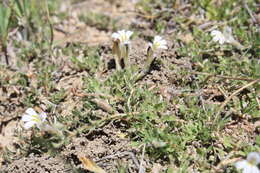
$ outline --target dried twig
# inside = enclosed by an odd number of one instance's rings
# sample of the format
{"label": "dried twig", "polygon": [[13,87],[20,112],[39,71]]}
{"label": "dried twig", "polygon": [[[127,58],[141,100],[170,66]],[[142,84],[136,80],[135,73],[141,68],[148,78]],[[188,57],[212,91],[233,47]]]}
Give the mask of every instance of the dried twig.
{"label": "dried twig", "polygon": [[256,99],[258,106],[259,111],[260,109],[260,102],[257,96]]}
{"label": "dried twig", "polygon": [[225,89],[223,89],[219,86],[217,86],[218,90],[222,93],[223,96],[224,94],[225,100],[228,96],[227,93],[223,90]]}
{"label": "dried twig", "polygon": [[145,150],[146,144],[144,144],[142,154],[140,163],[139,168],[139,169],[138,173],[145,173],[145,168],[143,167],[144,157]]}
{"label": "dried twig", "polygon": [[246,88],[247,88],[254,84],[258,82],[260,82],[260,79],[257,79],[251,82],[246,85],[245,85],[237,90],[228,97],[222,104],[217,114],[216,115],[214,122],[215,121],[216,121],[219,115],[222,111],[222,110],[232,98],[242,91]]}
{"label": "dried twig", "polygon": [[106,156],[102,158],[95,160],[95,162],[98,162],[109,159],[115,159],[119,157],[122,157],[128,155],[130,156],[137,168],[138,167],[140,166],[136,157],[134,153],[129,151],[125,151],[125,152],[115,154]]}
{"label": "dried twig", "polygon": [[246,0],[244,0],[243,3],[244,8],[246,9],[251,18],[253,22],[253,23],[257,24],[257,21],[253,14],[253,13],[249,7],[248,6],[246,2]]}
{"label": "dried twig", "polygon": [[212,173],[214,172],[214,173],[219,171],[223,166],[235,163],[236,162],[242,158],[234,158],[232,159],[226,159],[220,162],[217,166],[217,167],[214,168],[214,170],[212,170]]}
{"label": "dried twig", "polygon": [[250,81],[250,82],[256,80],[256,79],[247,78],[241,77],[237,77],[227,76],[212,74],[200,72],[190,72],[193,74],[204,75],[208,75],[209,79],[211,77],[223,78],[224,79],[239,80]]}

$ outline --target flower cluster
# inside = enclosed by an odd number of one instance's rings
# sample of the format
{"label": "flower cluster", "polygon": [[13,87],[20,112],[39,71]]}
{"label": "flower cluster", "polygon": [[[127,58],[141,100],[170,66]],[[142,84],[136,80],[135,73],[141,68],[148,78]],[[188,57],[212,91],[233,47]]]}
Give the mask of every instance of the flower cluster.
{"label": "flower cluster", "polygon": [[[116,69],[118,70],[122,69],[121,62],[123,61],[124,66],[127,67],[128,65],[128,57],[130,45],[130,39],[133,33],[132,31],[121,30],[112,34],[113,42],[112,52],[115,56]],[[152,43],[148,43],[147,56],[147,66],[151,66],[150,65],[153,59],[153,54],[156,50],[161,49],[167,49],[167,42],[159,36],[155,36],[153,41]]]}

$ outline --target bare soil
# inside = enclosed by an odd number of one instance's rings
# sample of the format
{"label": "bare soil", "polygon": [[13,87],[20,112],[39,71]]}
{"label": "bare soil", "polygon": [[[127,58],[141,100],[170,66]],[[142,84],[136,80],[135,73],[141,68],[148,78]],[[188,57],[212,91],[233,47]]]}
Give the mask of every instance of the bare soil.
{"label": "bare soil", "polygon": [[[125,126],[119,122],[112,122],[100,128],[96,129],[88,134],[83,134],[74,138],[72,141],[61,150],[61,157],[53,157],[49,155],[43,155],[31,154],[25,157],[18,158],[9,165],[0,155],[0,172],[17,173],[44,173],[48,172],[52,173],[71,172],[75,171],[82,172],[88,172],[83,169],[77,155],[84,155],[90,158],[107,171],[112,172],[116,170],[116,165],[120,162],[127,163],[131,172],[138,172],[138,163],[142,153],[142,149],[130,145],[129,139],[122,137],[123,132],[121,127]],[[93,46],[98,46],[102,49],[101,56],[107,65],[113,58],[111,54],[111,38],[112,30],[100,30],[92,26],[89,26],[79,21],[78,16],[86,11],[105,14],[114,19],[119,20],[118,25],[123,29],[141,24],[146,25],[138,17],[135,12],[135,2],[130,0],[88,0],[71,5],[64,2],[63,10],[67,11],[71,14],[67,20],[59,22],[55,26],[56,28],[54,37],[55,41],[61,46],[65,46],[67,43],[78,42]],[[184,77],[178,73],[184,69],[191,70],[195,64],[188,58],[183,58],[179,59],[171,42],[171,38],[165,35],[168,40],[170,49],[166,52],[161,52],[161,57],[162,65],[158,65],[154,64],[153,70],[145,78],[138,82],[138,85],[147,85],[151,88],[158,88],[159,95],[169,100],[181,94],[183,82],[185,80],[187,85],[194,80],[194,74],[189,73]],[[18,86],[0,86],[0,151],[6,148],[13,152],[18,152],[15,147],[19,140],[15,135],[15,131],[21,127],[20,117],[25,110],[23,100],[32,88],[29,87],[25,89]],[[64,88],[67,94],[62,103],[58,106],[56,112],[61,116],[69,116],[72,110],[82,107],[83,103],[79,96],[75,95],[72,90],[80,93],[83,89],[82,79],[90,74],[86,72],[79,72],[74,69],[67,57],[60,57],[60,59],[50,60],[48,61],[55,61],[60,65],[60,69],[57,73],[57,85],[55,86],[57,90]],[[147,41],[139,38],[135,38],[132,43],[130,58],[130,63],[135,64],[144,64],[145,60],[145,48],[140,49]],[[239,123],[234,122],[225,128],[226,133],[233,133],[235,129],[243,127],[244,131],[233,134],[238,137],[246,134],[250,137],[245,137],[248,143],[253,142],[250,138],[256,129],[256,125],[245,122]],[[211,95],[224,96],[213,88],[206,88],[199,93],[206,101],[218,104],[219,100],[216,101]],[[30,77],[30,86],[39,87],[33,75],[35,69],[33,66],[34,60],[24,69]],[[0,76],[4,76],[6,80],[17,80],[17,75],[16,71],[0,69]],[[39,103],[38,104],[41,109],[46,109],[45,105],[49,101],[43,96],[38,96]],[[115,69],[108,69],[105,73],[99,74],[101,78],[105,78],[111,74]],[[141,34],[146,36],[150,36],[154,33],[148,28]],[[145,166],[151,168],[155,165],[150,165],[148,158],[145,158]],[[168,111],[176,111],[179,105],[172,105]],[[107,112],[100,110],[96,110],[97,114],[106,116]],[[169,69],[170,65],[175,65],[175,69]]]}

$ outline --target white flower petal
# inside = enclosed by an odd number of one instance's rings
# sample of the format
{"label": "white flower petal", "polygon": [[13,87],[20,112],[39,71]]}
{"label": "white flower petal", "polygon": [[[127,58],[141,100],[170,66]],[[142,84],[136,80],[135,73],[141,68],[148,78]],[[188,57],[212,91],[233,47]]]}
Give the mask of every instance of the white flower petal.
{"label": "white flower petal", "polygon": [[47,115],[45,112],[41,112],[39,115],[39,119],[40,118],[42,122],[46,121]]}
{"label": "white flower petal", "polygon": [[218,30],[213,30],[212,32],[211,30],[211,35],[214,36],[219,35],[223,35],[221,34],[223,33]]}
{"label": "white flower petal", "polygon": [[224,44],[225,43],[225,39],[221,38],[218,39],[220,40],[218,40],[220,44]]}
{"label": "white flower petal", "polygon": [[155,36],[154,38],[154,42],[160,42],[162,39],[162,37],[160,36]]}
{"label": "white flower petal", "polygon": [[130,39],[130,38],[133,33],[132,31],[127,31],[126,34],[129,39]]}
{"label": "white flower petal", "polygon": [[220,39],[217,37],[213,37],[213,41],[216,42]]}
{"label": "white flower petal", "polygon": [[112,38],[117,39],[121,38],[119,37],[121,36],[117,33],[113,33],[112,36]]}
{"label": "white flower petal", "polygon": [[29,121],[25,123],[24,126],[25,129],[29,129],[30,128],[36,124],[37,123],[33,121]]}
{"label": "white flower petal", "polygon": [[165,40],[160,36],[155,36],[153,41],[152,46],[150,42],[149,45],[153,50],[154,51],[156,51],[158,49],[167,49],[167,44],[166,40]]}
{"label": "white flower petal", "polygon": [[249,171],[249,172],[246,173],[260,173],[260,171],[257,166],[252,166]]}
{"label": "white flower petal", "polygon": [[125,30],[121,30],[119,31],[118,32],[119,35],[124,35],[125,34]]}
{"label": "white flower petal", "polygon": [[130,31],[121,30],[117,32],[112,34],[112,38],[117,39],[121,40],[120,41],[121,46],[122,45],[126,45],[130,44],[130,38],[133,33],[134,32]]}
{"label": "white flower petal", "polygon": [[160,42],[162,45],[166,45],[167,44],[166,40],[161,40]]}
{"label": "white flower petal", "polygon": [[247,157],[247,161],[251,163],[252,161],[253,163],[251,164],[258,165],[260,162],[260,154],[257,152],[250,152]]}
{"label": "white flower petal", "polygon": [[245,168],[244,168],[242,172],[245,173],[259,173],[260,172],[258,168],[256,166],[252,165],[249,165]]}
{"label": "white flower petal", "polygon": [[239,170],[242,170],[243,173],[260,173],[260,171],[256,165],[254,165],[246,160],[241,160],[243,161],[239,161],[235,163],[235,167]]}
{"label": "white flower petal", "polygon": [[167,49],[167,46],[163,45],[161,45],[160,48],[163,49]]}
{"label": "white flower petal", "polygon": [[241,160],[243,161],[239,161],[235,163],[235,167],[238,169],[245,169],[246,168],[248,164],[246,160]]}
{"label": "white flower petal", "polygon": [[215,42],[219,42],[219,44],[223,44],[226,40],[225,36],[222,34],[223,33],[217,30],[213,30],[211,33],[211,36],[214,38],[212,40]]}
{"label": "white flower petal", "polygon": [[29,115],[37,115],[37,114],[33,108],[28,108],[25,113]]}
{"label": "white flower petal", "polygon": [[25,122],[27,121],[31,121],[32,119],[31,115],[25,114],[23,115],[21,120]]}
{"label": "white flower petal", "polygon": [[36,113],[36,111],[34,109],[30,108],[28,109],[27,109],[25,114],[23,115],[21,120],[24,122],[25,122],[24,127],[25,129],[29,129],[30,128],[36,124],[39,129],[41,129],[41,127],[44,123],[46,120],[47,116],[45,112],[41,112],[40,114]]}

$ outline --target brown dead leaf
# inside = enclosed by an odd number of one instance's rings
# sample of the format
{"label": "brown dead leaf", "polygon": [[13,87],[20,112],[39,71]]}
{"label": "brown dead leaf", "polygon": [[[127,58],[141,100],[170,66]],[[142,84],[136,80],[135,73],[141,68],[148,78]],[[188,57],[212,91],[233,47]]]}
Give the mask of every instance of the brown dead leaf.
{"label": "brown dead leaf", "polygon": [[78,156],[79,160],[82,162],[82,166],[83,165],[85,169],[91,171],[95,173],[105,173],[107,172],[100,167],[96,165],[96,163],[89,159],[84,156]]}
{"label": "brown dead leaf", "polygon": [[109,113],[113,113],[113,109],[106,100],[98,99],[99,98],[96,98],[92,99],[93,102],[97,104],[98,107],[105,111]]}

